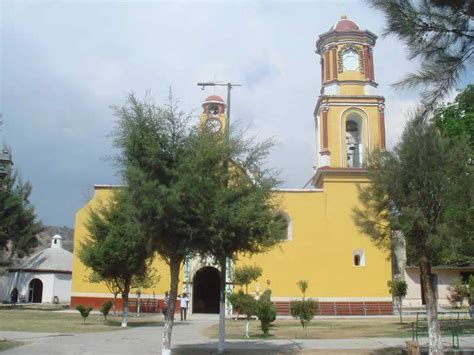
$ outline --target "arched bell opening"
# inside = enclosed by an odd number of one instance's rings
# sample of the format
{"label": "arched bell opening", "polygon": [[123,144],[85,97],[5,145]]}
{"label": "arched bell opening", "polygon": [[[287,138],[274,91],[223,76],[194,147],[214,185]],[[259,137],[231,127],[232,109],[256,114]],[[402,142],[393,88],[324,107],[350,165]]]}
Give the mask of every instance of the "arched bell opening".
{"label": "arched bell opening", "polygon": [[364,146],[363,143],[363,126],[362,124],[363,120],[361,116],[355,112],[351,112],[347,117],[345,121],[345,156],[347,160],[347,167],[352,167],[357,168],[362,167],[363,163]]}

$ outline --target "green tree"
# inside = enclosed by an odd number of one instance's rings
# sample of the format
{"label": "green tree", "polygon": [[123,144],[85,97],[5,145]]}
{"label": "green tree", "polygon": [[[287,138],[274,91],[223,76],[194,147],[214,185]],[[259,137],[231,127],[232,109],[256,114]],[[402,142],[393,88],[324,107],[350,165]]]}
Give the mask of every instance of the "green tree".
{"label": "green tree", "polygon": [[460,80],[463,72],[472,68],[472,59],[474,52],[474,6],[471,0],[427,0],[421,1],[399,0],[368,0],[369,4],[383,12],[386,20],[386,26],[384,35],[394,35],[404,42],[408,49],[409,59],[419,59],[421,66],[419,71],[408,75],[397,83],[395,85],[401,88],[414,87],[421,87],[424,91],[422,96],[425,108],[433,109]]}
{"label": "green tree", "polygon": [[390,243],[391,230],[401,230],[405,236],[409,254],[409,260],[419,265],[420,269],[422,291],[425,297],[429,330],[430,352],[437,354],[443,353],[437,311],[437,304],[431,282],[432,277],[431,266],[441,257],[445,248],[455,248],[459,245],[457,237],[450,232],[455,222],[465,226],[465,218],[448,218],[451,207],[462,208],[467,211],[472,210],[473,198],[472,167],[469,163],[470,149],[465,140],[451,141],[444,138],[433,124],[417,116],[410,119],[404,129],[401,140],[393,150],[383,153],[373,151],[367,169],[371,183],[361,188],[359,198],[364,208],[355,209],[354,222],[381,247],[389,247]]}
{"label": "green tree", "polygon": [[196,254],[215,257],[220,262],[225,286],[225,257],[231,257],[238,252],[252,253],[266,250],[273,245],[275,225],[272,219],[276,211],[276,204],[271,197],[271,191],[277,182],[261,164],[268,154],[271,144],[267,142],[256,144],[240,135],[226,141],[221,135],[202,131],[197,127],[189,128],[188,117],[178,107],[171,94],[164,107],[158,107],[148,98],[141,101],[131,94],[124,106],[114,108],[118,123],[113,133],[114,145],[119,151],[117,161],[144,232],[152,249],[157,251],[170,268],[170,298],[163,333],[163,353],[169,353],[180,269],[185,256]]}
{"label": "green tree", "polygon": [[261,325],[261,329],[263,332],[266,338],[269,334],[269,330],[271,325],[276,319],[276,309],[275,305],[271,302],[271,290],[267,289],[260,297],[256,305],[256,314],[259,320]]}
{"label": "green tree", "polygon": [[469,290],[467,285],[463,284],[461,277],[457,277],[452,279],[450,284],[447,288],[448,292],[448,296],[447,297],[451,305],[457,308],[462,307],[464,299],[469,298]]}
{"label": "green tree", "polygon": [[[469,85],[460,93],[459,93],[453,102],[442,106],[435,111],[434,118],[435,124],[443,135],[449,140],[456,142],[460,140],[466,140],[470,146],[470,164],[473,165],[474,157],[474,85]],[[449,231],[456,238],[451,238],[451,242],[450,247],[444,248],[436,263],[442,265],[460,265],[474,262],[474,203],[467,209],[464,202],[459,205],[451,204],[446,213],[446,218],[451,220]],[[473,198],[468,193],[465,198]]]}
{"label": "green tree", "polygon": [[469,304],[470,306],[474,304],[474,275],[471,275],[469,278],[468,282],[469,300]]}
{"label": "green tree", "polygon": [[86,227],[89,233],[89,238],[82,243],[78,255],[82,262],[88,267],[102,280],[113,280],[116,289],[120,291],[123,301],[123,308],[122,327],[126,327],[128,320],[128,305],[129,295],[134,278],[144,277],[149,270],[150,259],[152,255],[148,248],[142,228],[135,216],[135,211],[129,200],[126,190],[116,190],[112,200],[107,205],[103,204],[100,209],[96,211],[92,210]]}
{"label": "green tree", "polygon": [[245,314],[246,318],[245,336],[249,339],[249,330],[250,320],[252,316],[256,314],[257,302],[253,296],[244,293],[241,288],[237,293],[232,293],[227,296],[229,301],[239,314]]}
{"label": "green tree", "polygon": [[262,268],[256,265],[245,265],[240,267],[236,267],[234,271],[234,283],[240,286],[245,286],[245,294],[248,294],[248,287],[252,282],[257,281],[262,274]]}
{"label": "green tree", "polygon": [[103,278],[95,272],[93,272],[90,274],[85,278],[87,282],[94,283],[101,283],[105,285],[109,291],[113,296],[113,312],[115,316],[116,314],[116,302],[117,298],[121,291],[120,290],[115,278],[105,279]]}
{"label": "green tree", "polygon": [[114,304],[114,302],[110,300],[106,300],[101,306],[100,309],[100,313],[104,316],[104,320],[107,321],[107,317],[110,311],[110,310]]}
{"label": "green tree", "polygon": [[302,300],[295,300],[290,302],[290,313],[295,319],[299,319],[304,330],[306,337],[307,335],[307,329],[310,322],[314,317],[318,311],[319,305],[315,300],[304,298],[309,285],[306,280],[301,280],[297,282],[298,287],[303,295]]}
{"label": "green tree", "polygon": [[456,96],[454,102],[443,105],[435,111],[434,118],[436,125],[440,130],[444,134],[452,139],[458,139],[466,136],[472,148],[474,147],[474,85],[468,85],[463,91]]}
{"label": "green tree", "polygon": [[76,308],[77,312],[78,310],[83,319],[83,324],[85,324],[86,319],[89,315],[93,308],[91,307],[87,307],[87,308],[82,305],[77,305]]}
{"label": "green tree", "polygon": [[22,257],[29,254],[32,249],[37,246],[38,241],[36,236],[42,229],[41,223],[37,221],[34,206],[30,203],[29,198],[32,188],[30,182],[24,182],[19,178],[17,170],[7,166],[3,180],[0,189],[0,251],[5,252],[7,258],[11,258],[15,255]]}
{"label": "green tree", "polygon": [[389,280],[388,283],[389,291],[392,295],[394,298],[397,309],[399,313],[400,321],[401,325],[403,323],[402,316],[402,308],[403,298],[406,297],[407,293],[408,286],[406,282],[406,281],[399,279],[395,279],[393,280]]}

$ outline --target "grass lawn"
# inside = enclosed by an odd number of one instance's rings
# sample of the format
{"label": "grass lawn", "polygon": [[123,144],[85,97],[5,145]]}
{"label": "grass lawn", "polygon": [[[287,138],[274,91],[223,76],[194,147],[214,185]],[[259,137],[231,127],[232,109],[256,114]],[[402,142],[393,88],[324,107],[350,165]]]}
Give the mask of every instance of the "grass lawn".
{"label": "grass lawn", "polygon": [[[300,322],[296,320],[276,320],[270,330],[270,334],[269,339],[336,339],[366,337],[411,337],[411,325],[409,320],[404,321],[404,324],[400,325],[396,319],[382,318],[384,319],[369,318],[365,319],[336,319],[338,320],[317,319],[313,320],[309,325],[306,338]],[[226,323],[226,338],[231,339],[241,339],[245,338],[245,320],[228,320]],[[250,326],[250,338],[259,339],[264,338],[260,329],[260,324],[257,320],[252,320]],[[205,330],[205,335],[216,339],[218,335],[218,326],[216,325]]]}
{"label": "grass lawn", "polygon": [[6,340],[0,340],[0,352],[3,351],[25,344],[22,342]]}
{"label": "grass lawn", "polygon": [[[121,317],[116,317],[110,314],[107,322],[104,322],[103,317],[96,314],[90,314],[83,325],[83,320],[79,313],[66,313],[50,311],[29,310],[15,309],[2,309],[0,312],[0,331],[7,331],[43,332],[60,333],[74,333],[95,332],[116,330],[120,330]],[[162,315],[144,316],[138,318],[134,315],[130,315],[128,323],[130,327],[142,326],[161,325]]]}

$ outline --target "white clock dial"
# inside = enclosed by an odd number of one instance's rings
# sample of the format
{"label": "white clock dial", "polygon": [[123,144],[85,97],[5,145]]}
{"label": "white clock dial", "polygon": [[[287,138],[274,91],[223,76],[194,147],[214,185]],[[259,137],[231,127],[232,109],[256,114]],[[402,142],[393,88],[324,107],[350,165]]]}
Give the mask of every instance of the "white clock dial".
{"label": "white clock dial", "polygon": [[215,133],[220,131],[222,127],[221,122],[217,119],[215,119],[211,118],[206,121],[205,126],[206,130],[210,132]]}

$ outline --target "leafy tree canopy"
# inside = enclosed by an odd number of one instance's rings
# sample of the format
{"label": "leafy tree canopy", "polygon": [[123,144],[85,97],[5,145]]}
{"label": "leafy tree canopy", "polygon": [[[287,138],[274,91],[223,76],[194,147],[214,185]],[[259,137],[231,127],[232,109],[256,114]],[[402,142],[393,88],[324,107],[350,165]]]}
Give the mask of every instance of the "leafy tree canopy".
{"label": "leafy tree canopy", "polygon": [[436,125],[441,131],[445,135],[453,139],[458,139],[466,135],[473,150],[474,148],[474,85],[468,85],[462,92],[457,95],[453,103],[446,104],[436,110],[434,118]]}
{"label": "leafy tree canopy", "polygon": [[474,250],[472,246],[472,220],[474,189],[472,177],[472,167],[469,163],[470,149],[465,140],[461,139],[454,142],[444,138],[433,124],[415,117],[407,123],[400,142],[393,151],[383,153],[375,152],[371,157],[368,168],[372,184],[361,189],[359,197],[365,208],[355,210],[355,222],[364,232],[373,237],[377,243],[389,246],[391,230],[402,230],[407,240],[407,258],[409,263],[417,264],[421,257],[425,257],[434,264],[450,264],[474,260]]}
{"label": "leafy tree canopy", "polygon": [[243,265],[243,266],[235,268],[234,273],[234,283],[240,286],[245,286],[246,292],[244,293],[248,294],[248,285],[257,280],[262,274],[262,268],[256,265]]}
{"label": "leafy tree canopy", "polygon": [[30,203],[29,198],[32,188],[30,182],[23,182],[20,178],[16,169],[11,168],[7,168],[6,175],[3,180],[3,184],[0,190],[0,249],[8,253],[10,257],[17,255],[21,257],[28,255],[32,248],[37,246],[37,239],[36,234],[42,231],[42,227],[41,223],[37,221],[34,206]]}
{"label": "leafy tree canopy", "polygon": [[422,96],[426,108],[434,109],[437,104],[459,82],[463,72],[472,68],[474,49],[474,3],[469,0],[423,0],[419,1],[405,0],[367,0],[371,5],[384,12],[386,21],[385,35],[393,35],[399,38],[407,45],[410,59],[418,58],[422,64],[418,72],[407,75],[395,85],[402,88],[413,87],[421,87],[424,91]]}
{"label": "leafy tree canopy", "polygon": [[147,275],[151,254],[148,248],[140,225],[135,218],[133,206],[129,203],[126,191],[115,190],[113,199],[107,204],[102,204],[101,209],[91,211],[87,227],[89,234],[88,240],[82,243],[79,255],[83,263],[93,270],[95,276],[99,278],[117,280],[116,284],[120,286],[122,293],[126,285],[130,286],[132,279],[141,279]]}

